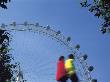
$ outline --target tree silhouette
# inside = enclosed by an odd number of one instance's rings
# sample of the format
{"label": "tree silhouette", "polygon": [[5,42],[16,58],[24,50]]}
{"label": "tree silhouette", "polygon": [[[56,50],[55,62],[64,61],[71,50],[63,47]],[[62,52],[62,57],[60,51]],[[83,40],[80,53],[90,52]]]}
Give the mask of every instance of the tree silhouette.
{"label": "tree silhouette", "polygon": [[102,19],[101,29],[100,29],[103,34],[106,33],[110,33],[110,0],[91,0],[93,1],[87,0],[82,0],[82,2],[80,3],[82,7],[87,7],[88,8],[90,12],[94,13],[94,17],[95,16]]}
{"label": "tree silhouette", "polygon": [[16,66],[16,65],[11,63],[12,58],[13,60],[12,54],[9,53],[10,49],[9,49],[10,35],[6,30],[1,30],[0,28],[0,82],[7,82],[11,81],[11,80],[13,76],[13,70]]}
{"label": "tree silhouette", "polygon": [[5,8],[3,9],[7,9],[7,8],[6,4],[12,0],[0,0],[0,7]]}

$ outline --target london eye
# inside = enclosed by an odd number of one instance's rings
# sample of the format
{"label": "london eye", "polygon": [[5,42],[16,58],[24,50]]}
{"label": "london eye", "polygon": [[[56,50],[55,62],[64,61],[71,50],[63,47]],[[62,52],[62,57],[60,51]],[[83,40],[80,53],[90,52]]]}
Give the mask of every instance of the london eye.
{"label": "london eye", "polygon": [[[43,26],[38,23],[30,23],[26,21],[23,23],[18,23],[14,22],[10,24],[2,24],[0,28],[0,29],[5,30],[7,30],[12,36],[12,49],[14,44],[15,46],[15,43],[18,46],[16,42],[14,43],[14,39],[16,35],[17,37],[17,33],[20,34],[24,33],[27,34],[32,34],[28,37],[23,37],[25,40],[25,38],[29,38],[31,44],[31,39],[36,39],[35,37],[40,35],[41,36],[40,38],[45,38],[41,40],[43,40],[46,41],[46,44],[49,45],[49,41],[53,41],[52,44],[56,44],[58,46],[54,47],[61,53],[57,54],[53,54],[49,55],[50,53],[45,51],[42,51],[42,54],[38,55],[38,53],[34,55],[33,56],[34,51],[29,51],[32,50],[33,50],[32,47],[27,46],[29,42],[21,44],[23,49],[20,49],[21,52],[25,50],[28,50],[26,51],[25,51],[27,55],[23,56],[23,54],[19,52],[15,52],[17,51],[17,49],[13,49],[12,52],[13,53],[18,55],[15,56],[15,62],[16,60],[20,63],[17,64],[16,70],[17,70],[14,74],[14,75],[16,78],[15,82],[40,82],[44,81],[44,79],[50,82],[54,81],[55,82],[56,82],[55,77],[56,66],[56,62],[58,58],[61,54],[64,54],[65,56],[70,53],[73,53],[75,56],[75,63],[78,76],[79,76],[80,82],[97,82],[97,80],[92,77],[91,73],[94,69],[95,68],[87,63],[87,58],[88,58],[87,54],[84,54],[80,52],[80,45],[78,44],[73,44],[71,38],[72,37],[65,37],[61,31],[52,29],[52,27],[48,25],[47,26]],[[19,38],[18,44],[21,40],[22,43],[24,40],[20,39]],[[30,36],[35,35],[33,38]],[[37,46],[38,48],[42,46],[38,46]],[[46,52],[48,55],[45,55]],[[37,45],[36,43],[35,47]],[[49,51],[51,50],[49,49],[48,49]],[[40,41],[41,39],[38,40]],[[43,47],[43,44],[41,44],[42,45]],[[44,49],[46,48],[45,46]],[[27,54],[29,53],[30,55]],[[18,59],[16,59],[17,58],[18,56]],[[39,43],[41,42],[37,42]],[[23,46],[24,44],[25,46]],[[40,51],[39,53],[41,53]],[[48,39],[45,39],[46,38]]]}

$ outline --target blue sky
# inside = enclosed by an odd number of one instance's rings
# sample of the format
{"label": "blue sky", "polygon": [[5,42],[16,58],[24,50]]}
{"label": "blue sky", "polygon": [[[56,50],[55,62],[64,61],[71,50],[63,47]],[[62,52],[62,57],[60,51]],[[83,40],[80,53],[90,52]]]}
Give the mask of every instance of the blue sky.
{"label": "blue sky", "polygon": [[[80,4],[80,0],[12,0],[8,5],[8,9],[6,10],[0,8],[0,23],[3,23],[8,24],[14,21],[19,22],[17,23],[22,23],[25,21],[29,21],[30,23],[34,23],[38,22],[42,25],[44,26],[49,25],[54,29],[56,30],[60,30],[65,36],[71,36],[73,45],[74,44],[80,44],[81,46],[80,52],[88,54],[89,57],[87,61],[90,64],[88,65],[92,65],[96,68],[95,69],[92,74],[94,78],[97,78],[99,82],[109,82],[109,78],[110,70],[109,72],[110,66],[109,61],[110,55],[109,57],[110,51],[110,43],[109,45],[110,39],[110,34],[106,34],[104,35],[99,31],[100,23],[101,20],[95,17],[89,12],[85,8],[81,8]],[[59,56],[60,55],[64,55],[67,57],[68,53],[69,54],[65,47],[64,47],[60,45],[55,41],[54,41],[47,37],[40,35],[36,33],[28,32],[12,32],[13,36],[13,39],[11,45],[13,49],[14,47],[13,56],[15,57],[16,61],[20,61],[26,80],[28,77],[28,82],[40,82],[47,81],[52,82],[56,76],[52,75],[47,74],[49,73],[55,74],[56,63]],[[51,78],[53,79],[48,79]]]}

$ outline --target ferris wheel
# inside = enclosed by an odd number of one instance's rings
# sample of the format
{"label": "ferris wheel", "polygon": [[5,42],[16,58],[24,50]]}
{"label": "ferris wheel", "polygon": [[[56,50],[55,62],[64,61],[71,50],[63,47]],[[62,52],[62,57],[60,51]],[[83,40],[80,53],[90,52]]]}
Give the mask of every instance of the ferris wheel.
{"label": "ferris wheel", "polygon": [[[41,35],[46,36],[50,38],[52,38],[52,40],[54,40],[60,44],[60,45],[64,46],[69,53],[73,53],[75,56],[75,60],[76,70],[78,74],[80,81],[81,82],[97,82],[97,80],[92,77],[91,72],[93,71],[94,67],[90,65],[88,65],[87,60],[88,56],[86,54],[82,55],[82,53],[78,50],[80,49],[80,45],[78,44],[74,46],[72,43],[71,38],[72,37],[66,37],[60,32],[62,31],[57,31],[52,29],[49,25],[45,26],[43,26],[38,23],[28,23],[26,20],[25,22],[20,24],[15,22],[12,23],[7,25],[5,24],[1,24],[0,29],[1,29],[5,30],[4,29],[10,32],[11,30],[11,32],[16,31],[25,32],[25,31],[37,33]],[[16,66],[17,71],[15,73],[16,81],[14,82],[28,82],[30,81],[24,79],[27,79],[23,77],[24,75],[23,70],[22,72],[22,67],[20,67],[20,64],[17,64],[17,68]],[[40,79],[43,79],[38,76],[41,74],[43,75],[46,74],[48,75],[45,75],[44,79],[50,79],[51,77],[51,81],[50,82],[54,81],[55,82],[56,82],[54,78],[55,77],[55,73],[52,72],[54,71],[51,71],[52,70],[54,70],[53,66],[50,66],[53,68],[51,68],[50,72],[51,73],[48,73],[44,72],[44,69],[41,69],[42,73],[39,73],[39,75],[36,74],[37,77],[38,75],[37,80],[38,82],[42,82],[43,81]],[[45,63],[41,64],[43,65],[39,65],[41,66],[45,66]],[[48,70],[48,67],[47,68]]]}

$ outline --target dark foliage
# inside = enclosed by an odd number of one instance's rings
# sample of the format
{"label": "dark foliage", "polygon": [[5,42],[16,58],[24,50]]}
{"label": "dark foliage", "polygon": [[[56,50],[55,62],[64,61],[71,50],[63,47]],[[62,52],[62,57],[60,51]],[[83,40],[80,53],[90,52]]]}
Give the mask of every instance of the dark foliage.
{"label": "dark foliage", "polygon": [[9,54],[9,48],[8,50],[9,45],[9,41],[10,37],[9,33],[6,32],[6,30],[1,30],[0,28],[0,82],[7,82],[11,80],[13,76],[13,69],[17,66],[13,64],[11,64],[11,60],[13,59],[12,54]]}
{"label": "dark foliage", "polygon": [[6,4],[12,0],[0,0],[0,7],[5,8],[3,9],[7,9],[7,8]]}
{"label": "dark foliage", "polygon": [[90,12],[94,13],[94,17],[95,16],[102,19],[103,23],[102,21],[101,30],[101,31],[103,34],[106,33],[110,33],[110,0],[93,0],[93,2],[90,2],[90,0],[84,0],[80,3],[82,7],[87,7],[88,8]]}

